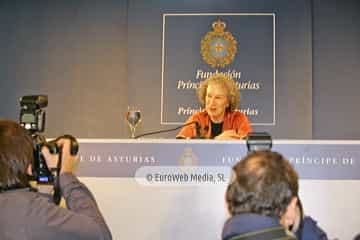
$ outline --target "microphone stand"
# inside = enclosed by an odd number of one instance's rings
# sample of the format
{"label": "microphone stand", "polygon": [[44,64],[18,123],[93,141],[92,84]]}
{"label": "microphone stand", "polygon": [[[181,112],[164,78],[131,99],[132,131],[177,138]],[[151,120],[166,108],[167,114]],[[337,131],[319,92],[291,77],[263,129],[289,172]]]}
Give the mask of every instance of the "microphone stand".
{"label": "microphone stand", "polygon": [[[184,124],[175,128],[162,130],[155,131],[142,134],[139,135],[134,137],[134,139],[138,139],[138,138],[146,136],[151,135],[162,133],[174,131],[180,129],[184,127],[192,124],[196,124],[196,127],[197,135],[199,135],[200,125],[197,121],[194,121],[190,122],[186,124]],[[200,136],[196,136],[199,138],[200,138]]]}

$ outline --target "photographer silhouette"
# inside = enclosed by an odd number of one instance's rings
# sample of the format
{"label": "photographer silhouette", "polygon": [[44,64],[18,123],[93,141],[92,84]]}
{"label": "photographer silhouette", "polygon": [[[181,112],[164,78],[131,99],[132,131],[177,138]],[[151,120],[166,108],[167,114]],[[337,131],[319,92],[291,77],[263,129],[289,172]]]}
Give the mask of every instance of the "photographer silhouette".
{"label": "photographer silhouette", "polygon": [[13,240],[37,239],[68,240],[74,239],[79,240],[84,239],[112,239],[111,233],[102,216],[94,198],[89,189],[76,178],[74,174],[75,167],[79,160],[78,154],[74,155],[70,154],[71,146],[71,139],[59,137],[54,143],[62,151],[52,154],[46,145],[42,146],[41,152],[49,169],[55,169],[59,168],[58,160],[60,159],[61,163],[58,176],[55,176],[55,182],[58,178],[60,191],[66,202],[67,208],[62,208],[51,202],[48,198],[31,187],[29,183],[29,175],[33,173],[32,169],[34,162],[34,148],[32,136],[19,124],[13,121],[7,120],[0,120],[0,229],[0,239]]}

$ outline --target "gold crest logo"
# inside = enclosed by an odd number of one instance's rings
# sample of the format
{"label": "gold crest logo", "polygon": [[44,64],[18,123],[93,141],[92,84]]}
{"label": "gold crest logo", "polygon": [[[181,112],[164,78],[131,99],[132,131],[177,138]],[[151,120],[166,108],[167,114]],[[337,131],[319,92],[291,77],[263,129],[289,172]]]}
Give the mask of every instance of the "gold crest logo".
{"label": "gold crest logo", "polygon": [[229,64],[233,61],[237,51],[237,41],[230,32],[224,31],[226,27],[226,23],[219,20],[212,23],[213,31],[208,32],[201,41],[201,54],[204,61],[208,64],[214,68],[222,67],[222,68]]}
{"label": "gold crest logo", "polygon": [[182,166],[197,166],[198,164],[198,160],[196,156],[193,152],[191,148],[190,147],[186,147],[183,152],[179,160],[179,165]]}

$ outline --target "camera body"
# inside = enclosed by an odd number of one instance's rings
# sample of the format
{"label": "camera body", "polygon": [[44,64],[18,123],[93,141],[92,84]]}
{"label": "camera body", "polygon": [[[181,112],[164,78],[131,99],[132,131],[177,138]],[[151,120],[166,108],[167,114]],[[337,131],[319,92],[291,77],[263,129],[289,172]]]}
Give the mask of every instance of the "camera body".
{"label": "camera body", "polygon": [[20,125],[30,132],[33,140],[34,152],[34,160],[32,168],[32,173],[33,177],[38,183],[47,184],[52,184],[54,181],[54,175],[51,171],[47,166],[46,162],[41,152],[41,148],[45,145],[48,147],[51,153],[59,153],[60,150],[54,142],[47,142],[45,137],[39,133],[43,132],[45,128],[45,118],[46,114],[44,108],[46,108],[48,103],[48,99],[46,95],[30,95],[28,96],[24,96],[20,98]]}
{"label": "camera body", "polygon": [[272,139],[271,135],[266,132],[251,132],[253,133],[249,133],[246,139],[247,148],[248,152],[260,150],[271,150],[272,148]]}
{"label": "camera body", "polygon": [[[62,154],[62,148],[57,145],[57,140],[66,138],[70,140],[70,154],[74,156],[78,153],[79,146],[76,138],[70,135],[64,135],[59,137],[54,140],[47,142],[46,138],[39,133],[44,131],[45,127],[45,107],[47,107],[48,99],[46,95],[30,95],[28,96],[24,96],[20,98],[20,104],[21,108],[20,113],[20,125],[26,129],[30,133],[33,140],[33,147],[34,161],[32,165],[32,178],[37,181],[38,184],[48,184],[53,185],[53,200],[55,204],[59,204],[61,199],[61,192],[59,178],[61,168]],[[58,159],[56,168],[49,169],[43,156],[41,150],[43,146],[47,146],[51,154],[58,154]]]}

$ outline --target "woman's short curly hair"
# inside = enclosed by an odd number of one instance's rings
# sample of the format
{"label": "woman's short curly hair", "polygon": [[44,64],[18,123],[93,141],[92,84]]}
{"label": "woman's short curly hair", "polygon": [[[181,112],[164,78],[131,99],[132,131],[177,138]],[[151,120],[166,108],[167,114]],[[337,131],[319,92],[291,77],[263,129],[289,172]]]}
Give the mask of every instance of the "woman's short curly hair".
{"label": "woman's short curly hair", "polygon": [[197,91],[198,98],[200,103],[202,107],[205,107],[206,100],[207,88],[209,84],[216,84],[224,88],[227,92],[227,96],[229,104],[229,105],[226,110],[227,111],[232,111],[236,110],[239,106],[240,102],[240,92],[238,87],[237,86],[235,81],[227,75],[225,75],[221,73],[214,73],[207,79],[201,82],[199,87]]}
{"label": "woman's short curly hair", "polygon": [[229,213],[233,215],[244,213],[253,213],[280,218],[284,213],[292,198],[298,196],[298,175],[291,165],[281,154],[267,150],[253,151],[233,167],[236,177],[233,182],[229,184],[226,193],[226,200]]}

